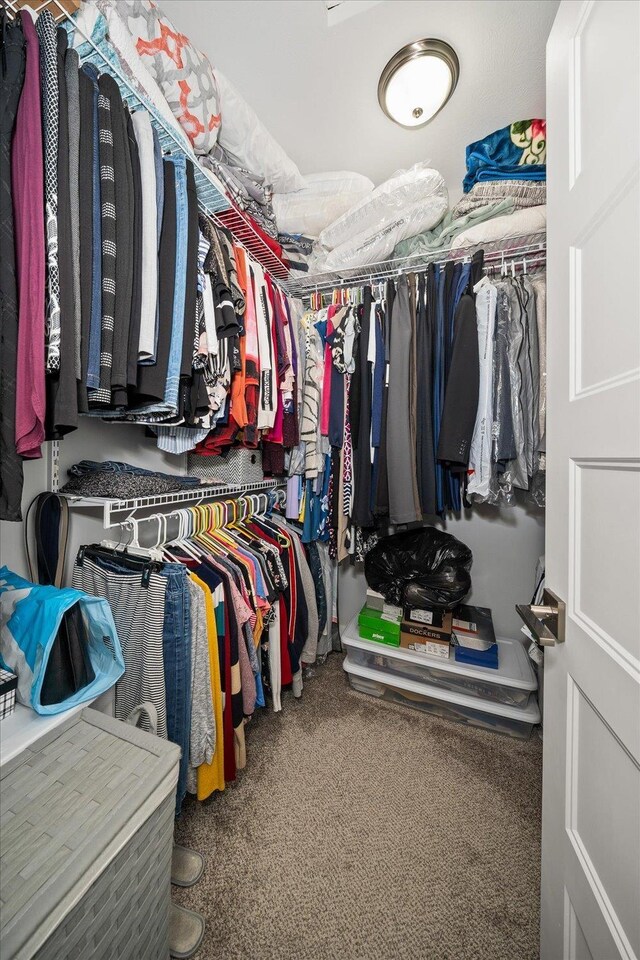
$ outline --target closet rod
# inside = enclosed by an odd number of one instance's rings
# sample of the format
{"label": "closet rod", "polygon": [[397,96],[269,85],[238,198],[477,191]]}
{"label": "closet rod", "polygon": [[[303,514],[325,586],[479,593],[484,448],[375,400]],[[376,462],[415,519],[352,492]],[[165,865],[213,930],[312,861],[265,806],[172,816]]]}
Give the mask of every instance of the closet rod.
{"label": "closet rod", "polygon": [[[269,509],[269,496],[274,495],[273,506],[283,507],[286,502],[286,495],[283,485],[268,491],[244,495],[233,500],[215,501],[216,505],[234,505],[234,518],[242,520],[257,513],[262,513]],[[161,539],[161,532],[163,528],[166,534],[168,521],[193,516],[189,514],[190,508],[186,507],[163,514],[152,514],[148,516],[139,518],[130,516],[121,521],[117,522],[112,526],[121,526],[124,530],[131,531],[132,535],[131,539],[124,546],[139,548],[139,524],[149,521],[158,521],[158,536],[155,544],[156,548],[166,541]],[[220,525],[208,519],[207,524],[207,529],[220,529]],[[197,526],[192,523],[188,529],[187,537],[196,532]],[[264,498],[264,502],[254,503],[253,497]],[[225,526],[227,522],[226,517],[221,527]],[[236,507],[240,512],[236,514]]]}
{"label": "closet rod", "polygon": [[[250,258],[258,262],[269,273],[276,284],[288,293],[289,270],[264,241],[250,223],[227,197],[222,184],[214,174],[199,164],[194,154],[188,151],[151,102],[139,95],[116,64],[111,62],[87,34],[78,26],[74,15],[64,8],[63,0],[46,0],[40,5],[58,9],[58,13],[52,13],[56,22],[71,21],[74,27],[95,52],[84,59],[92,63],[103,72],[111,74],[117,82],[124,100],[131,110],[142,106],[149,114],[158,133],[163,153],[180,151],[193,165],[199,206],[203,213],[214,221],[218,227],[229,230],[239,246],[243,247]],[[1,4],[15,17],[23,4],[18,0],[0,0]],[[30,4],[24,4],[35,12]]]}
{"label": "closet rod", "polygon": [[59,494],[66,497],[71,508],[101,508],[103,512],[103,528],[109,529],[120,524],[114,517],[126,512],[131,517],[139,510],[169,506],[182,503],[200,503],[226,496],[241,496],[246,493],[274,490],[283,487],[287,480],[277,479],[266,479],[244,484],[203,484],[197,487],[164,494],[121,500]]}
{"label": "closet rod", "polygon": [[[314,294],[326,294],[342,288],[359,287],[412,272],[421,273],[431,264],[443,266],[449,263],[462,263],[470,261],[474,253],[482,249],[482,244],[471,248],[463,248],[453,251],[439,250],[431,255],[423,256],[416,255],[384,261],[348,271],[335,272],[302,278],[289,284],[289,294],[307,300]],[[525,260],[529,263],[538,265],[546,260],[546,238],[533,241],[529,238],[521,237],[523,242],[509,248],[485,251],[484,261],[485,265],[501,265],[503,261],[510,263]]]}

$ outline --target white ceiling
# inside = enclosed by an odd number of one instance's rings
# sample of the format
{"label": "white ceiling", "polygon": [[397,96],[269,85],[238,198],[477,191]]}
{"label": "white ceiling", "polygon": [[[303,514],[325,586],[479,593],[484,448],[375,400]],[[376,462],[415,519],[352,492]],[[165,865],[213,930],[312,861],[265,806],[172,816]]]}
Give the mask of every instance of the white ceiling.
{"label": "white ceiling", "polygon": [[[461,193],[465,145],[514,120],[545,115],[544,49],[559,0],[387,0],[373,5],[365,3],[361,12],[329,27],[324,0],[158,0],[167,16],[230,78],[304,173],[343,169],[360,171],[379,183],[400,168],[406,168],[419,160],[428,160],[444,174],[454,200]],[[439,37],[450,43],[458,53],[461,68],[459,84],[450,102],[432,122],[419,130],[405,130],[384,116],[377,102],[378,75],[392,54],[406,43],[425,37]]]}

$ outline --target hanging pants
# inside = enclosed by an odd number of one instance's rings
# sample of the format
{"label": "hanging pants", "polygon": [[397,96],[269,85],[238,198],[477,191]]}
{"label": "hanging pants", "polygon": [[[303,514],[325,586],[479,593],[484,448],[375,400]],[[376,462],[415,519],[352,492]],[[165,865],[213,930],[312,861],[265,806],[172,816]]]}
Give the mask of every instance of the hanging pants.
{"label": "hanging pants", "polygon": [[18,332],[18,310],[15,259],[15,246],[11,178],[11,141],[25,71],[25,42],[21,25],[16,21],[9,21],[4,12],[0,11],[0,520],[20,521],[23,477],[22,460],[16,451],[15,422],[16,376]]}

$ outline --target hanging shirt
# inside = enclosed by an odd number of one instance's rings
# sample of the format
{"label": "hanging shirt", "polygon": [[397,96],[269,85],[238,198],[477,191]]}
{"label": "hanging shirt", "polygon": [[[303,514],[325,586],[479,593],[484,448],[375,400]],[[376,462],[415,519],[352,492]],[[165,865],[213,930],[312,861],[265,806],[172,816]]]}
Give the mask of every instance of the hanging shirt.
{"label": "hanging shirt", "polygon": [[477,499],[484,500],[489,496],[492,469],[493,397],[493,358],[495,319],[497,296],[496,287],[484,276],[475,286],[480,376],[478,408],[469,457],[469,467],[473,472],[469,480],[468,493]]}

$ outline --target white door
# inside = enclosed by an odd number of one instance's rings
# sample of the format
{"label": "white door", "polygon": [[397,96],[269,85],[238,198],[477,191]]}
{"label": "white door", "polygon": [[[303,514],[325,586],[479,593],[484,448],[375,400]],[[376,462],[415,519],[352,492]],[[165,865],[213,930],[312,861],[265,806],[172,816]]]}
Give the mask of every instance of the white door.
{"label": "white door", "polygon": [[545,650],[541,956],[545,960],[613,960],[640,957],[640,107],[640,6],[636,0],[563,0],[547,47],[548,215],[548,405],[547,585],[567,603],[566,642]]}

